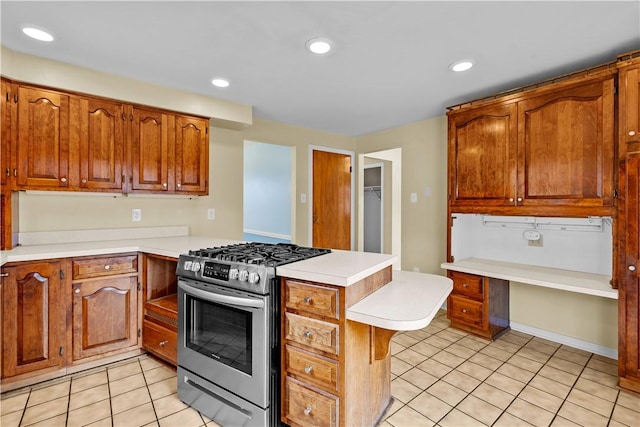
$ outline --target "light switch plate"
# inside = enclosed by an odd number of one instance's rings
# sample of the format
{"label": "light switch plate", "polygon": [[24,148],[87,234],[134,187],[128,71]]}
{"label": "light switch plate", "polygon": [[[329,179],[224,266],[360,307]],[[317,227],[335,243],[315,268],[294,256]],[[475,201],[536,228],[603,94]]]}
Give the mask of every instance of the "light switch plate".
{"label": "light switch plate", "polygon": [[140,222],[142,218],[142,216],[141,209],[132,209],[132,221],[136,222]]}

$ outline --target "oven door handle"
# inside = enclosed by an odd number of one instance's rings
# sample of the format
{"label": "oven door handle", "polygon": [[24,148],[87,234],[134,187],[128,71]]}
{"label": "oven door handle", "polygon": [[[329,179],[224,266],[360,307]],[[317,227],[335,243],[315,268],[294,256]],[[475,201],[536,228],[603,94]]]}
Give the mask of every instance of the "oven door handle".
{"label": "oven door handle", "polygon": [[227,304],[244,307],[260,308],[264,308],[265,304],[262,299],[244,298],[220,294],[201,290],[188,285],[184,281],[179,281],[178,286],[185,291],[202,299],[210,302]]}

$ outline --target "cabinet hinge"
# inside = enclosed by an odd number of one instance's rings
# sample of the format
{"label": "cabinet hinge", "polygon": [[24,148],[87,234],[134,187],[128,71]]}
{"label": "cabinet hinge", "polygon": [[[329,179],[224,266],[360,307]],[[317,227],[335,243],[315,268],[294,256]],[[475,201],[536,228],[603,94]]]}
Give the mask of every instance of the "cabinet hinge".
{"label": "cabinet hinge", "polygon": [[137,290],[140,291],[141,289],[141,284],[139,281],[137,284]]}
{"label": "cabinet hinge", "polygon": [[131,113],[129,117],[130,121],[133,121],[133,116]]}
{"label": "cabinet hinge", "polygon": [[18,101],[18,97],[17,93],[15,94],[14,95],[14,103],[17,103]]}
{"label": "cabinet hinge", "polygon": [[350,165],[349,169],[349,173],[352,173],[352,168]]}
{"label": "cabinet hinge", "polygon": [[59,277],[60,279],[64,279],[65,277],[64,271],[62,270],[60,270],[59,273]]}
{"label": "cabinet hinge", "polygon": [[6,101],[9,102],[10,100],[10,95],[8,91],[6,93]]}
{"label": "cabinet hinge", "polygon": [[5,171],[6,175],[6,177],[10,177],[10,169],[8,166]]}
{"label": "cabinet hinge", "polygon": [[59,355],[62,356],[64,355],[64,349],[61,345],[61,347],[59,347]]}
{"label": "cabinet hinge", "polygon": [[141,329],[138,329],[137,332],[137,336],[140,337],[141,337]]}
{"label": "cabinet hinge", "polygon": [[618,91],[617,85],[614,85],[613,88],[613,94],[616,95],[617,95]]}
{"label": "cabinet hinge", "polygon": [[122,113],[122,120],[126,120],[126,116],[125,113]]}
{"label": "cabinet hinge", "polygon": [[615,190],[614,188],[613,197],[615,199],[617,199],[619,194],[619,192],[617,188]]}

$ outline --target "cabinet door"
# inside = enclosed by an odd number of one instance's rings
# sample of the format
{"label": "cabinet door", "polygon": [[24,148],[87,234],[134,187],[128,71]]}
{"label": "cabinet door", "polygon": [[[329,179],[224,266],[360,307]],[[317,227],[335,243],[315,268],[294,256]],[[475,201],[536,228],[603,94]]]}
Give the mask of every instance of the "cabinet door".
{"label": "cabinet door", "polygon": [[131,132],[131,184],[130,188],[133,192],[137,190],[158,192],[173,190],[172,166],[174,161],[175,121],[174,116],[160,111],[137,108],[133,108]]}
{"label": "cabinet door", "polygon": [[138,345],[137,286],[137,277],[129,277],[109,278],[73,284],[73,359],[75,360]]}
{"label": "cabinet door", "polygon": [[0,119],[1,132],[0,151],[0,185],[3,189],[9,182],[9,178],[11,175],[10,148],[11,132],[11,107],[13,103],[10,83],[4,79],[0,79],[1,90]]}
{"label": "cabinet door", "polygon": [[611,77],[605,80],[591,82],[522,101],[518,103],[518,198],[518,205],[531,206],[547,205],[596,207],[603,206],[613,206],[614,162],[614,81]]}
{"label": "cabinet door", "polygon": [[640,152],[627,155],[626,166],[626,198],[625,203],[626,207],[622,213],[623,218],[624,252],[624,264],[621,269],[620,298],[619,302],[620,330],[620,373],[621,381],[632,381],[634,390],[640,392],[640,340],[639,336],[640,326],[640,276],[638,272],[640,267]]}
{"label": "cabinet door", "polygon": [[3,272],[9,275],[3,278],[2,294],[2,347],[3,378],[47,368],[61,368],[64,362],[63,349],[66,310],[61,290],[60,267],[59,262],[38,262],[3,268]]}
{"label": "cabinet door", "polygon": [[509,206],[514,204],[516,175],[515,170],[517,129],[515,104],[496,105],[449,115],[449,168],[450,202],[451,206]]}
{"label": "cabinet door", "polygon": [[636,59],[637,65],[621,68],[619,76],[619,89],[620,87],[619,104],[620,136],[620,143],[640,142],[640,59]]}
{"label": "cabinet door", "polygon": [[176,121],[175,162],[175,191],[181,193],[207,194],[208,170],[208,130],[209,124],[209,120],[185,116],[177,116]]}
{"label": "cabinet door", "polygon": [[69,97],[61,93],[24,86],[18,86],[17,127],[16,137],[17,151],[17,172],[16,185],[25,188],[63,188],[68,186],[69,126]]}
{"label": "cabinet door", "polygon": [[78,141],[80,178],[79,187],[90,190],[118,190],[122,188],[122,171],[124,148],[124,106],[119,103],[93,98],[83,97],[72,100],[74,113],[73,117],[78,120]]}

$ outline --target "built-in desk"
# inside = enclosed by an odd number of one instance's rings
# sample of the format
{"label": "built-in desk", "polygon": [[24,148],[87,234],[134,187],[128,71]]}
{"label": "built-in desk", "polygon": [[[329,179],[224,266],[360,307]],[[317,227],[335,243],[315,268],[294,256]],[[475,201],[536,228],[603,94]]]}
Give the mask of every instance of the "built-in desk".
{"label": "built-in desk", "polygon": [[528,284],[607,298],[618,299],[618,291],[611,288],[609,276],[604,275],[522,264],[475,258],[469,258],[451,263],[442,263],[441,268],[448,270],[455,271]]}

